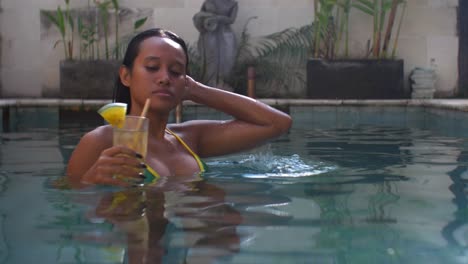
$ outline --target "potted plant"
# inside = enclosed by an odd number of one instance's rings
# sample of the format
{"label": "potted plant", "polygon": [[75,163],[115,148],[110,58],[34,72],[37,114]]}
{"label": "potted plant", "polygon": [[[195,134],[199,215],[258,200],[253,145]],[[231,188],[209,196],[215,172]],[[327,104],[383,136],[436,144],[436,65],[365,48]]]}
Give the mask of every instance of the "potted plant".
{"label": "potted plant", "polygon": [[47,11],[41,12],[53,26],[59,31],[61,38],[55,43],[54,48],[62,43],[64,54],[64,59],[60,61],[60,97],[65,98],[96,99],[108,99],[112,97],[115,80],[125,46],[131,37],[146,21],[147,17],[136,19],[133,26],[133,33],[129,35],[119,36],[119,29],[121,13],[129,13],[121,9],[118,0],[94,1],[93,7],[89,1],[86,9],[70,10],[69,0],[65,0],[66,7],[63,11],[59,5],[55,12]]}
{"label": "potted plant", "polygon": [[[307,62],[307,93],[309,98],[334,99],[384,99],[405,98],[409,96],[404,89],[404,64],[402,59],[396,59],[396,52],[398,44],[398,38],[407,3],[402,0],[315,0],[314,40],[313,57]],[[373,33],[372,41],[368,41],[366,56],[362,58],[351,58],[348,45],[349,14],[352,9],[359,10],[373,18]],[[400,7],[402,11],[400,16],[397,20],[397,12]],[[392,41],[392,34],[396,35]]]}

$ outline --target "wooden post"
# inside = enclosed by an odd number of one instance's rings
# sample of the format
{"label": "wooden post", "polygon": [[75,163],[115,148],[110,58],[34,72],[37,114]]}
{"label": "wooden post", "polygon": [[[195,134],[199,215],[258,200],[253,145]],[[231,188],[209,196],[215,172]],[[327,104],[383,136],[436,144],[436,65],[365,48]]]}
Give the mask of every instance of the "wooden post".
{"label": "wooden post", "polygon": [[247,71],[248,83],[247,92],[247,96],[252,97],[250,98],[255,98],[255,80],[256,74],[255,69],[253,66],[249,66]]}
{"label": "wooden post", "polygon": [[10,106],[6,106],[2,108],[2,130],[4,131],[0,131],[1,132],[10,132]]}
{"label": "wooden post", "polygon": [[175,111],[175,119],[176,123],[181,123],[182,121],[183,110],[182,108],[183,104],[181,103],[179,103],[176,108]]}

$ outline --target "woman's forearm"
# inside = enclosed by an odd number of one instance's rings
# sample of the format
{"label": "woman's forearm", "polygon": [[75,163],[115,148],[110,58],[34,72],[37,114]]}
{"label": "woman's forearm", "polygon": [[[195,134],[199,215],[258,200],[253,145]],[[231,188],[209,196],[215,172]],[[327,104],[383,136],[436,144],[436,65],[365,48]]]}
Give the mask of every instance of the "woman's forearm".
{"label": "woman's forearm", "polygon": [[291,124],[291,120],[290,116],[261,102],[245,96],[210,87],[193,81],[188,90],[188,99],[198,103],[223,112],[234,117],[234,118],[245,122],[262,126],[271,126],[278,130],[278,133],[283,133],[287,131]]}

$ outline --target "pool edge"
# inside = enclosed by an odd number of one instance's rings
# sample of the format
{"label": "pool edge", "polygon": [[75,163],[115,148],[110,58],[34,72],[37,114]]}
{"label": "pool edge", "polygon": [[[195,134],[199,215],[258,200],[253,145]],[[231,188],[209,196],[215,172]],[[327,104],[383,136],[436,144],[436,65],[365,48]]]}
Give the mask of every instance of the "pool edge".
{"label": "pool edge", "polygon": [[[346,106],[397,106],[424,107],[446,109],[468,112],[468,99],[408,99],[386,100],[331,100],[309,99],[281,99],[263,98],[258,100],[263,102],[271,106]],[[52,99],[20,98],[16,99],[13,98],[9,99],[0,99],[0,108],[3,108],[12,106],[41,107],[82,107],[101,106],[110,102],[112,100],[65,99]],[[184,102],[184,106],[199,105],[190,101]]]}

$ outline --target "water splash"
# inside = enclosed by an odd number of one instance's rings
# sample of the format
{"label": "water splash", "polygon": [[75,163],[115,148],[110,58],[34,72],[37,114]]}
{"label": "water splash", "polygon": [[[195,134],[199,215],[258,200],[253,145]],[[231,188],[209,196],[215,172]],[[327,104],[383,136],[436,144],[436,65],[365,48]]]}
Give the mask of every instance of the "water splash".
{"label": "water splash", "polygon": [[[250,152],[224,157],[220,157],[209,160],[207,163],[211,171],[210,176],[232,178],[230,177],[259,178],[298,178],[314,176],[326,173],[338,169],[337,165],[317,160],[308,160],[303,158],[303,155],[296,153],[290,154],[276,155],[277,150],[267,144]],[[285,150],[279,150],[279,153],[285,153]]]}
{"label": "water splash", "polygon": [[330,171],[336,169],[336,166],[326,164],[315,160],[313,164],[307,164],[297,153],[290,156],[278,156],[270,154],[252,154],[245,159],[238,162],[246,167],[250,167],[258,173],[246,173],[242,176],[250,178],[261,178],[284,177],[294,177],[292,178],[313,176],[325,173]]}

